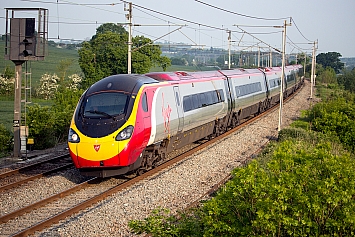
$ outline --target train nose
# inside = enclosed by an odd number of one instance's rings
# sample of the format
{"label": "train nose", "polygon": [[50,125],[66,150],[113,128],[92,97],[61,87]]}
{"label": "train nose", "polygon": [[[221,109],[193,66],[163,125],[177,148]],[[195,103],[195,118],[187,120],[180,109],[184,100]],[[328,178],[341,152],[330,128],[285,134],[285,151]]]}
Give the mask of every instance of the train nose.
{"label": "train nose", "polygon": [[[119,148],[119,143],[114,141],[110,142],[104,142],[86,143],[82,142],[77,145],[77,151],[78,163],[80,167],[91,166],[102,166],[103,163],[105,163],[105,160],[108,160],[118,156]],[[116,161],[116,165],[119,165],[119,161]],[[88,164],[91,163],[91,165]]]}

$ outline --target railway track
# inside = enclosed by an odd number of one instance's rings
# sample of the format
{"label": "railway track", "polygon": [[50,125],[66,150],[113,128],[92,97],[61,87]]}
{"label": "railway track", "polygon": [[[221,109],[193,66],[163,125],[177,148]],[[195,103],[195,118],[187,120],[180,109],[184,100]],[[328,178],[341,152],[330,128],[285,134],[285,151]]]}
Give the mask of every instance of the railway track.
{"label": "railway track", "polygon": [[[101,180],[97,178],[91,179],[62,192],[5,215],[0,217],[0,229],[1,235],[8,236],[25,236],[44,229],[78,212],[87,208],[111,195],[131,186],[181,161],[195,153],[223,139],[229,135],[278,108],[276,105],[274,108],[266,112],[247,121],[239,126],[216,138],[206,142],[190,150],[143,174],[143,175],[132,178],[115,179],[115,178]],[[230,178],[227,176],[218,184],[211,188],[204,196],[215,191],[220,186]],[[197,203],[200,199],[195,201]]]}
{"label": "railway track", "polygon": [[73,166],[69,154],[64,154],[66,155],[62,155],[54,157],[53,158],[41,161],[16,169],[10,171],[4,172],[0,174],[0,192],[4,192],[3,191],[25,183],[42,177],[61,170],[66,169]]}

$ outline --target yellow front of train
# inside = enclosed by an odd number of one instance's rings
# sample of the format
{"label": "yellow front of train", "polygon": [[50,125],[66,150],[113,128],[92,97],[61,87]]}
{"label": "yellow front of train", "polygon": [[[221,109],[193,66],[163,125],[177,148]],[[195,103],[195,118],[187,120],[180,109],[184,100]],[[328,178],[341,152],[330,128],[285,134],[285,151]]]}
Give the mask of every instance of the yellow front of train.
{"label": "yellow front of train", "polygon": [[78,104],[72,120],[68,136],[68,143],[70,154],[75,165],[84,175],[106,177],[125,173],[140,165],[140,160],[144,145],[142,142],[145,133],[150,131],[144,129],[139,121],[139,103],[141,91],[145,80],[153,80],[151,79],[141,78],[136,75],[116,75],[105,78],[91,86],[83,95]]}

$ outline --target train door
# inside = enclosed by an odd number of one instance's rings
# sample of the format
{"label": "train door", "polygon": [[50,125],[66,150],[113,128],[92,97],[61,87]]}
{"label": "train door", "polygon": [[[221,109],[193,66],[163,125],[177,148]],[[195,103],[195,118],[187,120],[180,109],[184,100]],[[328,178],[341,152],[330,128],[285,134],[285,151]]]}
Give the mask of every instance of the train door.
{"label": "train door", "polygon": [[232,119],[233,111],[236,106],[236,102],[235,98],[234,91],[232,83],[231,78],[230,78],[226,76],[225,77],[224,83],[225,87],[226,93],[227,98],[226,98],[228,102],[228,119],[227,126],[230,126],[232,123]]}
{"label": "train door", "polygon": [[150,94],[149,91],[146,90],[143,94],[142,99],[143,118],[144,130],[144,143],[145,145],[148,141],[150,136],[150,129],[151,125],[150,120],[151,119],[150,115],[150,111],[151,109],[149,103],[150,99],[149,101]]}
{"label": "train door", "polygon": [[183,109],[180,96],[179,87],[177,86],[175,86],[173,87],[175,99],[177,108],[179,123],[178,128],[178,132],[181,132],[183,128],[184,124],[184,118]]}

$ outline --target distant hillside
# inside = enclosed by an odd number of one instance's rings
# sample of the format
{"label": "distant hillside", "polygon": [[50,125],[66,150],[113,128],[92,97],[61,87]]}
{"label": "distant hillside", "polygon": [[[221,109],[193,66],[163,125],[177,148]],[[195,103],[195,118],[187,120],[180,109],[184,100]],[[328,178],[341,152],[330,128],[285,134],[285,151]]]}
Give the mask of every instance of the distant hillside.
{"label": "distant hillside", "polygon": [[[35,86],[37,85],[42,75],[46,73],[52,74],[54,73],[58,74],[57,66],[61,60],[69,59],[73,59],[73,64],[68,68],[67,75],[71,75],[75,73],[80,73],[81,71],[78,62],[78,58],[79,58],[77,50],[72,49],[72,50],[61,48],[57,48],[49,45],[48,50],[48,55],[44,61],[28,61],[28,68],[31,68],[32,74],[32,85]],[[5,42],[0,40],[0,73],[3,72],[7,65],[13,68],[15,67],[13,62],[8,60],[4,60],[5,46]]]}

